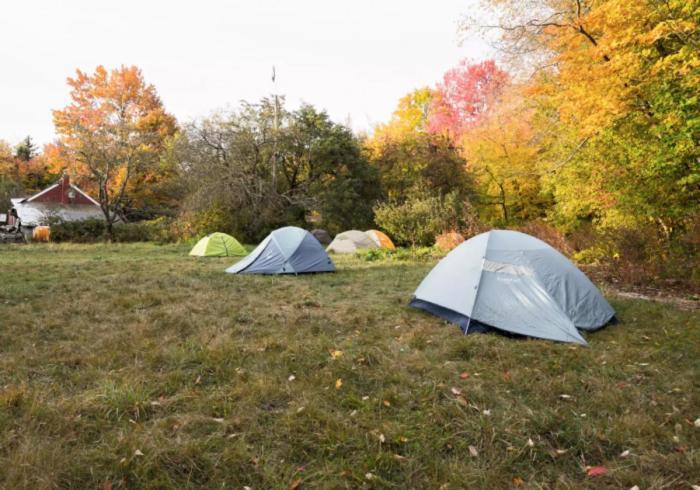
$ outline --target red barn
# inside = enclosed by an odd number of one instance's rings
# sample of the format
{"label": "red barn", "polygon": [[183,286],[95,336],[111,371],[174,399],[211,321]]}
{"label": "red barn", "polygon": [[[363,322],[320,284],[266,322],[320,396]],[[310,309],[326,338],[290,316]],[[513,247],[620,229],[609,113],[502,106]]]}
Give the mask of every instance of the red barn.
{"label": "red barn", "polygon": [[12,207],[8,214],[8,226],[20,226],[25,235],[30,235],[34,227],[48,224],[49,218],[56,218],[66,221],[76,221],[88,219],[100,219],[104,217],[99,203],[79,188],[71,183],[68,175],[64,174],[58,182],[38,193],[26,198],[11,198]]}

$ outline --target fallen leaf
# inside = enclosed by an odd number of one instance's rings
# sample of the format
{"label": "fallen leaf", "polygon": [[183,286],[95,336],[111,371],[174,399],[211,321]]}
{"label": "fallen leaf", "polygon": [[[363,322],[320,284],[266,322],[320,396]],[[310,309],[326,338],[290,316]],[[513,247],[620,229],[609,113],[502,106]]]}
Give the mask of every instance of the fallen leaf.
{"label": "fallen leaf", "polygon": [[299,413],[300,413],[306,409],[304,408],[306,407],[302,406],[298,408],[296,412]]}
{"label": "fallen leaf", "polygon": [[136,451],[135,449],[134,455],[137,456],[143,456],[144,454],[141,450],[137,449]]}
{"label": "fallen leaf", "polygon": [[465,372],[463,372],[459,374],[460,379],[464,380],[469,378],[469,373]]}
{"label": "fallen leaf", "polygon": [[399,441],[403,443],[407,443],[409,440],[409,439],[403,436],[401,436],[400,438],[399,436]]}
{"label": "fallen leaf", "polygon": [[198,375],[195,381],[195,384],[199,384],[201,381],[201,375]]}
{"label": "fallen leaf", "polygon": [[106,479],[103,483],[103,487],[102,485],[103,490],[112,490],[112,486],[111,481],[107,480]]}
{"label": "fallen leaf", "polygon": [[303,480],[300,478],[298,478],[294,480],[289,484],[289,490],[297,490],[300,486]]}
{"label": "fallen leaf", "polygon": [[479,454],[477,449],[473,446],[471,445],[468,447],[470,455],[473,457],[478,457]]}
{"label": "fallen leaf", "polygon": [[397,460],[405,460],[406,458],[407,457],[398,454],[394,454],[393,457]]}
{"label": "fallen leaf", "polygon": [[336,389],[340,389],[341,388],[343,383],[341,378],[338,378],[335,383],[335,387]]}
{"label": "fallen leaf", "polygon": [[503,376],[504,381],[508,382],[511,381],[511,375],[509,371],[506,371]]}
{"label": "fallen leaf", "polygon": [[350,417],[355,417],[357,414],[358,413],[357,410],[352,410],[350,414]]}
{"label": "fallen leaf", "polygon": [[343,352],[339,350],[333,350],[330,354],[332,359],[336,360],[336,359],[340,358],[343,354]]}
{"label": "fallen leaf", "polygon": [[466,407],[468,406],[468,402],[465,398],[461,396],[457,396],[455,399],[459,405]]}
{"label": "fallen leaf", "polygon": [[608,471],[609,470],[605,467],[601,466],[595,466],[588,468],[587,473],[586,471],[587,476],[592,477],[600,476],[605,475]]}
{"label": "fallen leaf", "polygon": [[524,480],[518,477],[514,477],[512,481],[514,486],[516,487],[520,487],[524,485]]}
{"label": "fallen leaf", "polygon": [[389,407],[391,406],[391,402],[388,400],[384,400],[383,403],[384,406]]}

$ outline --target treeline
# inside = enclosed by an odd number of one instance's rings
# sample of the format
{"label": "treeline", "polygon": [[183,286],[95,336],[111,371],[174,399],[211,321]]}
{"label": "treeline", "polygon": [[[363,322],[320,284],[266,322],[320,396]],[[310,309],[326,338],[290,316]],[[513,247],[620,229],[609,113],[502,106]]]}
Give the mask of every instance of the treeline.
{"label": "treeline", "polygon": [[182,124],[166,111],[155,90],[135,67],[82,73],[69,80],[72,103],[53,114],[58,139],[39,155],[28,140],[15,149],[0,144],[0,202],[4,207],[11,192],[36,190],[66,169],[102,203],[107,235],[116,221],[147,223],[157,219],[158,237],[191,238],[215,230],[229,231],[245,241],[255,242],[271,230],[285,224],[326,228],[332,233],[351,228],[381,227],[402,245],[431,245],[437,233],[453,230],[469,235],[489,227],[518,227],[539,234],[582,261],[599,264],[633,282],[668,277],[700,282],[698,256],[700,241],[700,35],[700,1],[535,0],[525,10],[518,1],[489,0],[484,5],[490,18],[464,26],[488,35],[504,54],[502,62],[461,63],[447,72],[438,84],[416,90],[402,97],[391,119],[366,135],[357,135],[309,104],[289,111],[283,98],[275,96]]}

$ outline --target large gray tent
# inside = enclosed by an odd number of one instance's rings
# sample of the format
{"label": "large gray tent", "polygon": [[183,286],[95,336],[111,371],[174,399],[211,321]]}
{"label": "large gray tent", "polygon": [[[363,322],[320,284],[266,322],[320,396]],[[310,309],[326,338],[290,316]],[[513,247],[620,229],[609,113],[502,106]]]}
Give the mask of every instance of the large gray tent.
{"label": "large gray tent", "polygon": [[285,227],[276,230],[271,233],[247,256],[226,270],[229,273],[276,274],[292,274],[326,272],[335,272],[335,266],[319,242],[308,231],[295,227]]}
{"label": "large gray tent", "polygon": [[411,305],[430,312],[460,326],[465,333],[482,332],[495,329],[514,334],[587,345],[577,329],[591,331],[602,327],[614,317],[614,311],[598,290],[584,274],[559,252],[544,242],[526,234],[513,231],[494,230],[474,237],[458,246],[434,267],[415,292]]}

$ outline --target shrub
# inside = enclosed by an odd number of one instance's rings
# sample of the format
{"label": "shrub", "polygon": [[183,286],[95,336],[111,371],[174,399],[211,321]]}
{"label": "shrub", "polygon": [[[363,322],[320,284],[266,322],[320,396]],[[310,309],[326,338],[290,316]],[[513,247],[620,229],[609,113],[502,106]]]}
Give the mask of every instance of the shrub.
{"label": "shrub", "polygon": [[443,251],[449,251],[453,249],[466,240],[464,238],[461,234],[453,231],[441,234],[436,237],[435,246],[439,249]]}
{"label": "shrub", "polygon": [[65,242],[88,243],[100,241],[105,239],[106,229],[104,220],[100,219],[89,219],[78,221],[63,221],[59,219],[50,219],[51,235],[51,240],[57,242]]}
{"label": "shrub", "polygon": [[381,204],[375,207],[375,222],[384,229],[400,244],[413,246],[420,245],[426,246],[432,245],[436,235],[446,230],[460,228],[468,225],[472,219],[468,202],[460,200],[457,193],[453,192],[443,197],[427,195],[413,197],[401,203],[391,202]]}
{"label": "shrub", "polygon": [[[151,241],[163,243],[177,241],[179,238],[178,221],[163,217],[152,220],[129,223],[117,223],[114,228],[114,240],[118,242],[134,242]],[[51,230],[51,240],[57,242],[91,243],[107,240],[105,221],[99,219],[92,219],[77,221],[64,221],[53,218],[50,222]]]}

